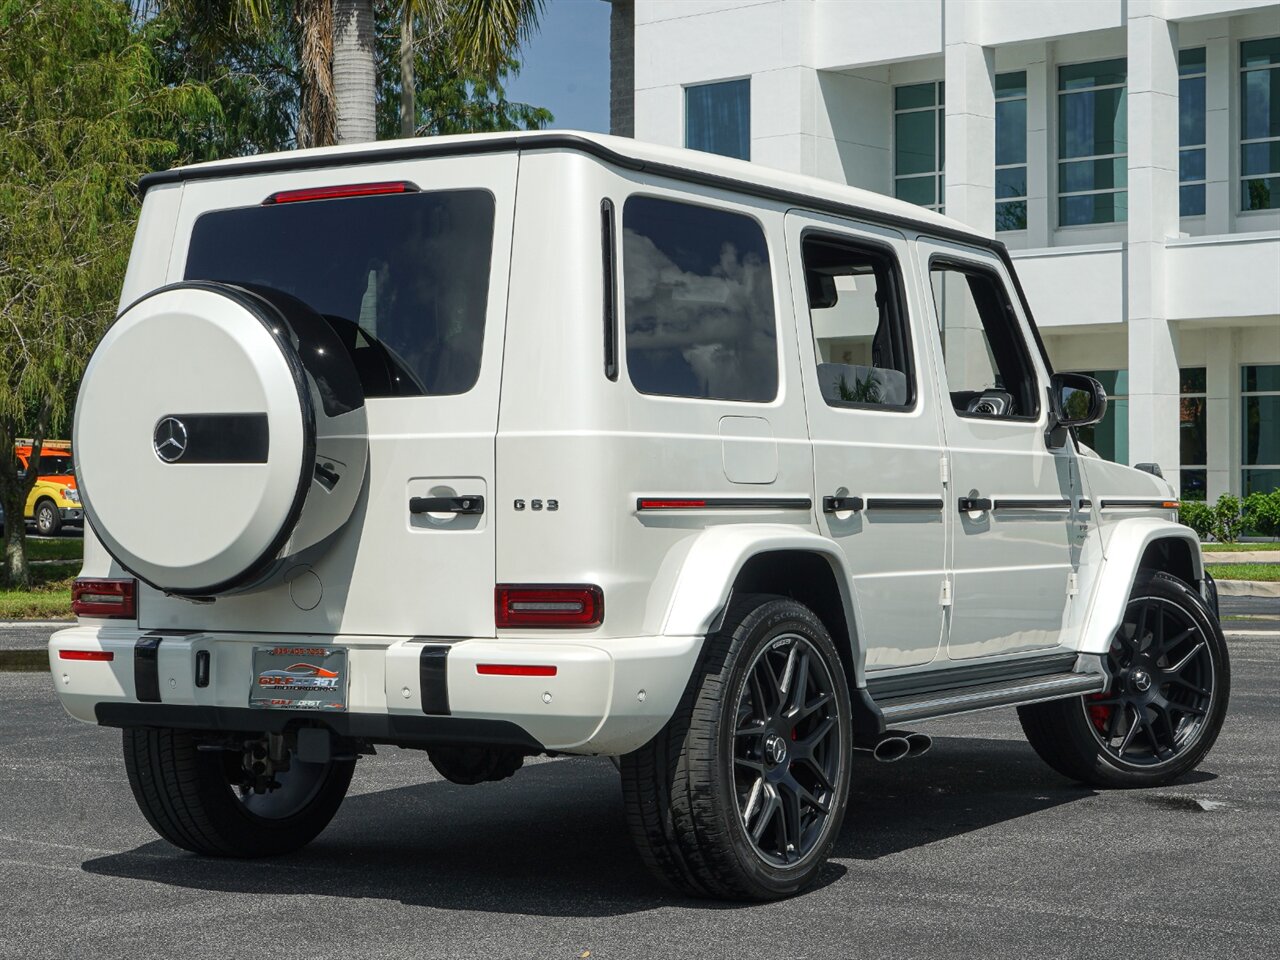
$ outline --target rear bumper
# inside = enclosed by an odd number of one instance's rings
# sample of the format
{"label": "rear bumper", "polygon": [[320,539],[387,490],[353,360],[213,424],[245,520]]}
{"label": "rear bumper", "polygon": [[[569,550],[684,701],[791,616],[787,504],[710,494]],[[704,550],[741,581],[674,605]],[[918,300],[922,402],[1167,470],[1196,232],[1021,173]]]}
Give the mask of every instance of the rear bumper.
{"label": "rear bumper", "polygon": [[[49,647],[52,675],[61,700],[72,717],[109,726],[159,726],[214,730],[281,730],[298,723],[328,725],[336,734],[382,743],[419,747],[436,743],[488,743],[518,745],[533,751],[618,755],[636,749],[657,733],[674,711],[702,648],[699,637],[653,637],[588,640],[570,637],[442,641],[341,636],[320,641],[348,648],[348,711],[340,713],[248,708],[254,646],[300,642],[316,645],[318,637],[144,631],[88,622],[52,635]],[[555,676],[490,676],[477,672],[479,663],[555,665]],[[110,652],[112,660],[65,660],[63,650]],[[196,654],[209,652],[208,686],[196,687]],[[144,636],[155,650],[137,658],[136,646]]]}

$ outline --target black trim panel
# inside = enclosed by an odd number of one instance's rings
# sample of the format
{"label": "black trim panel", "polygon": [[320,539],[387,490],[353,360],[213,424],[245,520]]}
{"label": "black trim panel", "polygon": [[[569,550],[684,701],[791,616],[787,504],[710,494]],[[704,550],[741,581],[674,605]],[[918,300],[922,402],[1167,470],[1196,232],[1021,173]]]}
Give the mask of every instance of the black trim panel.
{"label": "black trim panel", "polygon": [[168,704],[162,705],[104,702],[94,706],[99,725],[115,727],[156,727],[219,731],[281,732],[293,725],[327,727],[340,737],[411,747],[438,744],[485,744],[518,746],[539,754],[546,749],[522,728],[509,721],[447,717],[250,709]]}
{"label": "black trim panel", "polygon": [[945,505],[942,498],[871,498],[866,501],[866,509],[871,510],[920,510],[941,511]]}
{"label": "black trim panel", "polygon": [[[157,422],[154,438],[159,458],[165,463],[184,464],[243,463],[267,463],[269,451],[269,418],[265,413],[175,413],[164,416]],[[176,420],[180,425],[186,440],[185,447],[173,460],[162,455],[162,446],[166,438],[162,436],[162,425],[168,420]]]}
{"label": "black trim panel", "polygon": [[[687,496],[663,495],[636,498],[636,510],[641,512],[664,511],[693,511],[707,509],[734,509],[749,508],[772,509],[812,509],[813,503],[810,498],[714,498]],[[646,505],[655,501],[696,501],[698,506],[675,506],[671,507]]]}
{"label": "black trim panel", "polygon": [[1165,510],[1176,509],[1176,507],[1167,505],[1178,501],[1161,499],[1157,500],[1141,499],[1105,499],[1100,501],[1100,509],[1158,509]]}
{"label": "black trim panel", "polygon": [[447,659],[450,648],[448,644],[426,644],[420,653],[420,686],[423,714],[445,716],[450,714],[447,680]]}
{"label": "black trim panel", "polygon": [[868,677],[867,688],[876,702],[904,698],[917,695],[1013,680],[1070,672],[1076,663],[1077,653],[1069,652],[996,663],[975,663],[879,678],[872,676]]}
{"label": "black trim panel", "polygon": [[993,506],[994,510],[1061,510],[1070,509],[1071,503],[1069,499],[1017,500],[1007,500],[996,499]]}
{"label": "black trim panel", "polygon": [[603,306],[604,346],[604,368],[607,379],[615,382],[618,378],[618,361],[617,310],[618,294],[616,276],[616,233],[614,205],[608,197],[601,202]]}
{"label": "black trim panel", "polygon": [[140,702],[151,703],[161,703],[158,673],[158,650],[163,637],[158,635],[148,634],[141,637],[136,641],[134,651],[134,669],[135,695]]}

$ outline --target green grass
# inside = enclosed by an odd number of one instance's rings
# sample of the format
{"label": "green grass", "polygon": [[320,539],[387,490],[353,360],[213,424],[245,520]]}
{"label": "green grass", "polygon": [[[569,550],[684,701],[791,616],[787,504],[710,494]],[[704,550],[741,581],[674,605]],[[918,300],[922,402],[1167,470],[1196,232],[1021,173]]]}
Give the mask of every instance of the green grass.
{"label": "green grass", "polygon": [[0,590],[0,620],[45,619],[71,618],[71,584],[81,567],[78,562],[45,564],[32,567],[33,586],[27,590]]}
{"label": "green grass", "polygon": [[27,538],[26,543],[27,555],[29,560],[80,560],[83,556],[83,540],[77,537],[64,539],[38,539]]}
{"label": "green grass", "polygon": [[1280,542],[1260,542],[1254,543],[1238,542],[1236,543],[1210,543],[1202,544],[1202,551],[1210,553],[1224,553],[1266,551],[1280,551]]}
{"label": "green grass", "polygon": [[1243,564],[1214,564],[1210,569],[1215,579],[1225,580],[1266,581],[1273,582],[1280,581],[1280,564],[1245,563]]}

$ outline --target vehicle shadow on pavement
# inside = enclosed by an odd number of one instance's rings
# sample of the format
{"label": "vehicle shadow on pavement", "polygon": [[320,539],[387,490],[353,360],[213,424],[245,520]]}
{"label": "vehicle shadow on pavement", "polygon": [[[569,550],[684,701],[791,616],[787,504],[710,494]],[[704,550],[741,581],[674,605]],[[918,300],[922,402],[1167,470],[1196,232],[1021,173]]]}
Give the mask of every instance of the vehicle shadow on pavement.
{"label": "vehicle shadow on pavement", "polygon": [[[437,781],[349,796],[329,829],[298,854],[269,861],[233,861],[198,858],[157,840],[127,852],[88,860],[81,865],[87,873],[143,880],[191,889],[267,895],[314,895],[393,900],[411,906],[548,916],[609,917],[667,906],[715,907],[667,892],[646,871],[628,838],[616,770],[605,760],[565,759],[530,765],[505,782],[468,787]],[[1001,740],[945,738],[924,758],[892,764],[856,760],[850,811],[833,854],[836,859],[877,859],[1092,796],[1093,791],[1067,781],[1046,767],[1025,743]],[[821,871],[819,887],[839,880],[848,869],[834,860]]]}

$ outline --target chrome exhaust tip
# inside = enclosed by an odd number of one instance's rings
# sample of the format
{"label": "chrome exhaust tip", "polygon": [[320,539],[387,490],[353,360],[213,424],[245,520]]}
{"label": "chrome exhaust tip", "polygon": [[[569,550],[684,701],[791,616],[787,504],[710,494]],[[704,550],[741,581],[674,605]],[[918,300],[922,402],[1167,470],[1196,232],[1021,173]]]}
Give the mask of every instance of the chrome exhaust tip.
{"label": "chrome exhaust tip", "polygon": [[872,749],[873,758],[880,762],[895,762],[909,756],[911,749],[910,744],[907,738],[896,734],[887,734],[878,741]]}
{"label": "chrome exhaust tip", "polygon": [[914,758],[922,756],[930,750],[932,746],[932,739],[928,734],[914,733],[908,733],[905,738],[909,747],[907,758]]}

